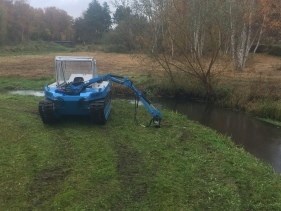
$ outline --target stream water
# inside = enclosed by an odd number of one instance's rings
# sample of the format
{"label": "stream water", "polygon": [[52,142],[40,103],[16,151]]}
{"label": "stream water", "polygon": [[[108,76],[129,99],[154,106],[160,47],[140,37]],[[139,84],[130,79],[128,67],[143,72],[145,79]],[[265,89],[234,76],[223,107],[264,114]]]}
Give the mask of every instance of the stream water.
{"label": "stream water", "polygon": [[247,151],[256,157],[266,162],[270,163],[277,173],[281,173],[281,129],[275,126],[257,119],[241,112],[236,112],[231,110],[218,108],[201,103],[191,102],[183,102],[171,100],[161,100],[161,104],[168,108],[186,115],[190,119],[198,122],[204,125],[214,129],[225,135],[230,136],[235,143],[243,147]]}
{"label": "stream water", "polygon": [[[256,157],[266,162],[270,163],[277,173],[281,173],[281,129],[273,125],[261,121],[244,113],[216,107],[201,103],[184,101],[166,100],[161,99],[160,101],[158,100],[163,106],[186,115],[190,119],[198,122],[204,125],[214,129],[223,134],[231,137],[236,144],[242,146],[247,151]],[[11,94],[27,95],[44,96],[44,92],[29,90],[22,90],[20,91],[12,91]]]}
{"label": "stream water", "polygon": [[42,91],[26,90],[17,90],[15,91],[10,91],[9,93],[17,95],[25,95],[36,96],[40,97],[44,96],[44,92]]}

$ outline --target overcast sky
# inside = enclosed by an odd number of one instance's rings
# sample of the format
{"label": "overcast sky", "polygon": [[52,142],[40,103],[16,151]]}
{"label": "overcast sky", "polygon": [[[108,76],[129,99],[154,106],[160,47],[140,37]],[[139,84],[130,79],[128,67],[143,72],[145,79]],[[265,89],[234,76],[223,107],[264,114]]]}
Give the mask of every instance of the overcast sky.
{"label": "overcast sky", "polygon": [[[54,6],[58,8],[66,11],[67,13],[75,18],[80,17],[85,10],[87,9],[89,4],[92,0],[28,0],[30,5],[33,7],[38,8],[43,8],[47,7]],[[97,0],[102,4],[103,2],[107,2],[110,7],[112,6],[111,4],[111,0]]]}

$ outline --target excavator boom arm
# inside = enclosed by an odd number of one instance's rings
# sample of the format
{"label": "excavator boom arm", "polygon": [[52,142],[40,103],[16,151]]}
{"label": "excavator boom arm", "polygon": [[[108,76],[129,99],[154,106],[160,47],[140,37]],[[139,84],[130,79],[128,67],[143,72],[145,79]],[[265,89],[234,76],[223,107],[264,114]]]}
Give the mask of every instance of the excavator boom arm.
{"label": "excavator boom arm", "polygon": [[84,84],[84,87],[86,87],[94,83],[98,82],[107,81],[111,81],[118,84],[122,85],[132,90],[137,98],[142,102],[145,108],[150,114],[152,116],[152,120],[153,122],[156,126],[160,126],[161,118],[162,120],[162,115],[160,111],[151,104],[151,103],[145,96],[142,92],[135,87],[132,81],[125,77],[111,74],[107,74],[105,75],[101,75],[90,80],[88,82]]}

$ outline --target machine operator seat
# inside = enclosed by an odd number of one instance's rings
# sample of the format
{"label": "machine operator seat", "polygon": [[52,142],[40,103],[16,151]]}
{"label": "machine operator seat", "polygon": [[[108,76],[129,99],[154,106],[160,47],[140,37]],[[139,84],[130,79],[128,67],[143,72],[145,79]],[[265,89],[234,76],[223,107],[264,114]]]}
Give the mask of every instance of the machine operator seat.
{"label": "machine operator seat", "polygon": [[80,84],[84,83],[84,78],[82,77],[75,77],[72,84],[75,86],[82,85]]}

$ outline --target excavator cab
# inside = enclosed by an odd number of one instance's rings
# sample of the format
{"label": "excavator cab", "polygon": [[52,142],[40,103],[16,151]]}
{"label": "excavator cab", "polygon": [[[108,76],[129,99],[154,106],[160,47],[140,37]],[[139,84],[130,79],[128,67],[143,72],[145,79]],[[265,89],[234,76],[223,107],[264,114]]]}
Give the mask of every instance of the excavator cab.
{"label": "excavator cab", "polygon": [[92,57],[64,56],[59,56],[55,57],[55,68],[56,86],[59,86],[68,83],[72,82],[75,83],[79,83],[83,81],[89,80],[94,77],[97,73],[96,66],[96,59],[95,61]]}

